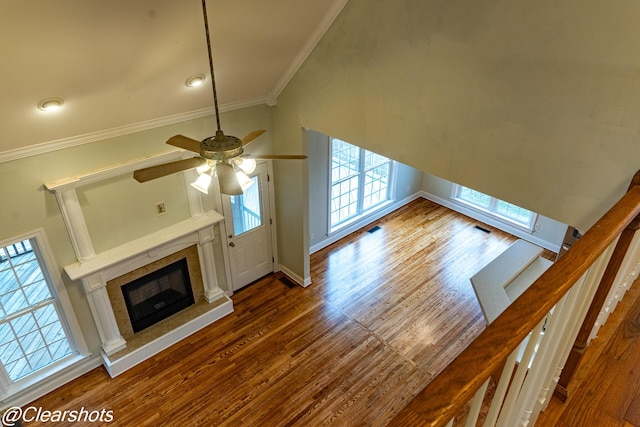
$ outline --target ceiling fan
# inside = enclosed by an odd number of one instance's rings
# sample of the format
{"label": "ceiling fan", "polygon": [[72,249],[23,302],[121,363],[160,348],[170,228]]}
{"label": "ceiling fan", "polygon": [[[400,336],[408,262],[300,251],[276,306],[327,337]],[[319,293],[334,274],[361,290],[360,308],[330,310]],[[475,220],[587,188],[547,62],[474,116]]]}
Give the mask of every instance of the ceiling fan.
{"label": "ceiling fan", "polygon": [[199,176],[192,186],[206,194],[214,172],[217,177],[221,194],[239,195],[254,182],[246,176],[255,169],[257,159],[306,159],[306,155],[255,155],[243,154],[245,146],[264,133],[264,129],[251,132],[242,139],[229,135],[225,135],[221,129],[219,115],[207,14],[205,0],[201,0],[204,20],[210,72],[211,77],[217,129],[215,136],[211,136],[200,141],[181,135],[175,135],[165,142],[173,146],[197,153],[200,156],[141,169],[135,171],[132,177],[139,182],[144,182],[193,168],[197,168]]}

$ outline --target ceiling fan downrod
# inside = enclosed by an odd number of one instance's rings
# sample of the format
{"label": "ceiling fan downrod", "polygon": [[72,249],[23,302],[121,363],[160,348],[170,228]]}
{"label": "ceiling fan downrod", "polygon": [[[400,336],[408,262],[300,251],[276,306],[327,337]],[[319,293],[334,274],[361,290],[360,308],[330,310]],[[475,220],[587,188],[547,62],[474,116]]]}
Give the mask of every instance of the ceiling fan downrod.
{"label": "ceiling fan downrod", "polygon": [[215,136],[206,138],[202,141],[200,153],[205,158],[219,161],[223,161],[240,156],[243,152],[243,141],[236,137],[231,135],[225,135],[221,128],[220,121],[215,77],[213,64],[211,44],[206,5],[206,0],[202,0],[202,6],[205,28],[210,73],[211,75],[213,96],[217,128]]}
{"label": "ceiling fan downrod", "polygon": [[214,72],[212,54],[211,44],[209,31],[207,10],[206,9],[206,0],[202,0],[202,5],[205,28],[206,39],[210,73],[212,81],[212,88],[214,104],[217,126],[217,130],[221,131],[219,116],[217,95]]}

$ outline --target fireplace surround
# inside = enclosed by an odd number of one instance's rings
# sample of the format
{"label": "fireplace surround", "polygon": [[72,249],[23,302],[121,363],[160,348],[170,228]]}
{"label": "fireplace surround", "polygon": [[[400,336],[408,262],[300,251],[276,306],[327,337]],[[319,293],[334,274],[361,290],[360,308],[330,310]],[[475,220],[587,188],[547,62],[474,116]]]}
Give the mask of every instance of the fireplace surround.
{"label": "fireplace surround", "polygon": [[156,273],[168,267],[172,264],[183,260],[186,265],[189,277],[190,287],[194,302],[199,302],[204,299],[201,269],[198,256],[197,247],[194,245],[152,262],[132,271],[110,280],[107,283],[106,288],[115,318],[117,324],[123,338],[128,341],[138,332],[131,322],[126,300],[122,289],[130,284]]}
{"label": "fireplace surround", "polygon": [[[191,217],[157,231],[99,253],[95,252],[76,191],[78,187],[107,180],[115,176],[129,174],[137,169],[183,158],[183,152],[173,151],[159,155],[147,157],[80,175],[45,183],[45,188],[55,194],[78,262],[65,266],[64,270],[69,279],[81,282],[101,343],[103,364],[112,377],[116,376],[200,329],[233,312],[233,303],[219,287],[214,254],[214,244],[219,244],[215,228],[225,219],[214,210],[204,212],[202,198],[198,191],[185,184]],[[195,304],[135,334],[129,320],[124,321],[122,315],[127,309],[118,284],[117,289],[118,297],[114,297],[113,284],[124,277],[128,281],[135,280],[134,276],[146,270],[152,271],[161,267],[174,257],[183,258],[185,249],[188,253],[188,266]],[[186,171],[187,181],[191,182],[194,171]]]}
{"label": "fireplace surround", "polygon": [[[81,280],[102,342],[103,363],[111,375],[115,376],[207,325],[233,311],[233,304],[218,286],[213,255],[214,230],[213,226],[221,217],[211,214],[188,220],[102,253],[94,259],[64,267],[67,274],[72,280]],[[190,260],[188,268],[195,301],[194,305],[136,334],[127,314],[126,304],[120,286],[185,257]],[[178,316],[185,311],[186,315]]]}
{"label": "fireplace surround", "polygon": [[186,258],[183,258],[145,275],[120,287],[134,333],[139,332],[194,304],[194,300]]}

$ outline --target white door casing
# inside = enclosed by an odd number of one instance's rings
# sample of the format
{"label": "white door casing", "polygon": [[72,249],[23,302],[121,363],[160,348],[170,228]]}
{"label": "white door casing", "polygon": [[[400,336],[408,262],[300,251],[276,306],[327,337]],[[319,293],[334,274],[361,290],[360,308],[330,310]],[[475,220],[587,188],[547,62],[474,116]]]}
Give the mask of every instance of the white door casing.
{"label": "white door casing", "polygon": [[222,205],[225,222],[227,248],[229,256],[229,262],[232,291],[235,291],[264,276],[274,271],[274,264],[272,242],[270,194],[267,165],[263,163],[257,165],[256,170],[249,176],[254,182],[252,186],[245,190],[243,195],[236,196],[222,195]]}

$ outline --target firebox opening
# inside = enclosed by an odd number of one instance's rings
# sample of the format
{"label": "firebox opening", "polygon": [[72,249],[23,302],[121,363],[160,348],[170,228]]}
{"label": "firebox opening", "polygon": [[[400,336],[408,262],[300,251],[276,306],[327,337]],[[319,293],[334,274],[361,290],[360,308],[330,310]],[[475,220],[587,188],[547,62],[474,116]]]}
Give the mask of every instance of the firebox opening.
{"label": "firebox opening", "polygon": [[183,258],[133,281],[121,287],[128,313],[130,318],[133,331],[138,332],[194,304],[194,298],[187,265],[187,259]]}

